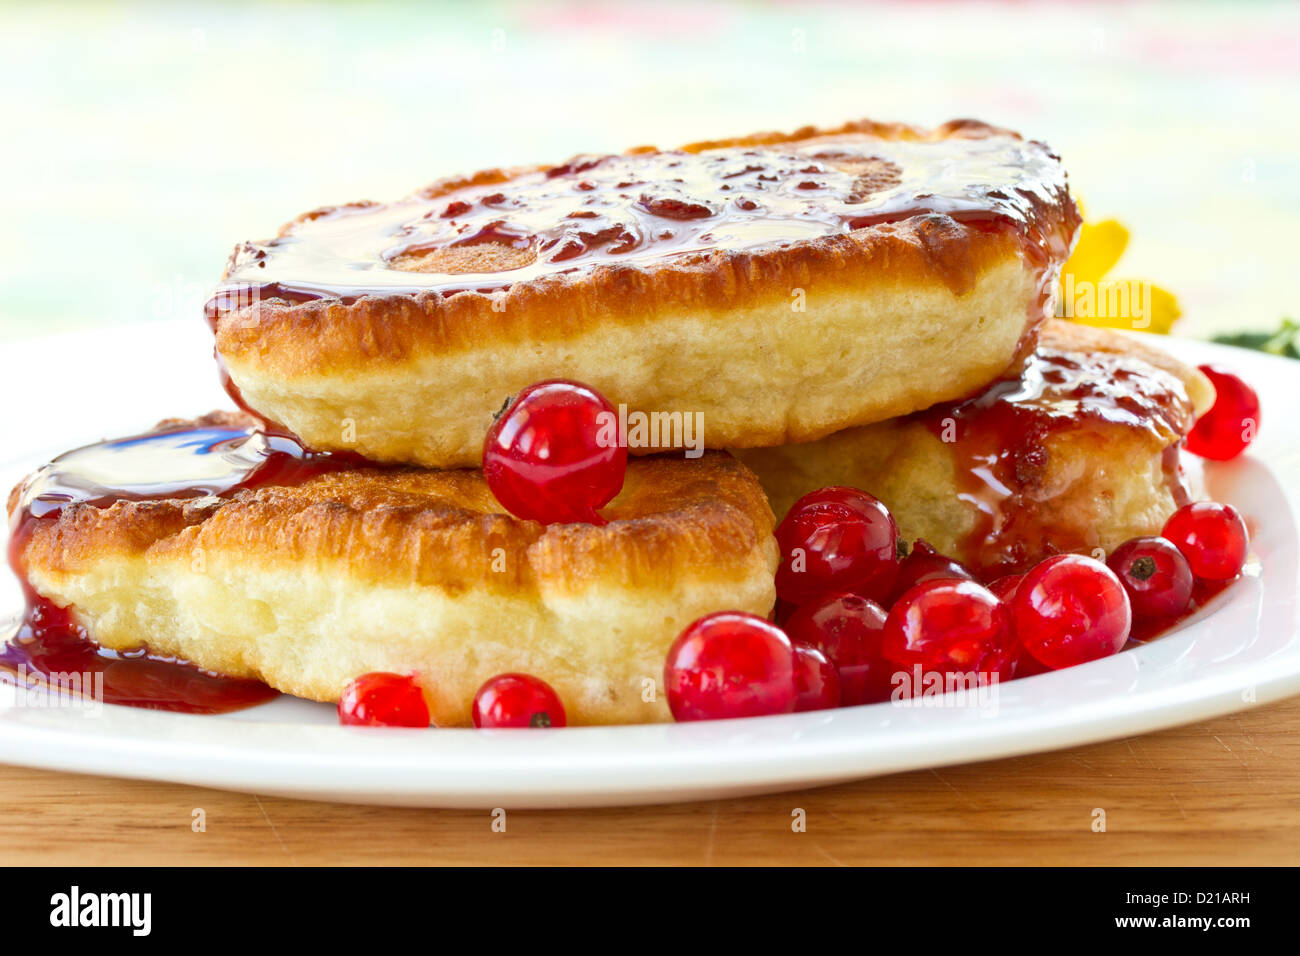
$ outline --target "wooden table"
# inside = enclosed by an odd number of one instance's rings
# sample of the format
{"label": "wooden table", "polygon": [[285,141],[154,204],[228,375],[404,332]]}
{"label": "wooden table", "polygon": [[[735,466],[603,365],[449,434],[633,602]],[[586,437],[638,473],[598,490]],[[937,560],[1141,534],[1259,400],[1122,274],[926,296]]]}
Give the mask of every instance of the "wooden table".
{"label": "wooden table", "polygon": [[[0,863],[9,864],[1204,864],[1295,864],[1300,862],[1300,697],[1276,704],[1164,732],[1052,753],[905,774],[803,792],[684,805],[598,810],[508,812],[505,833],[494,832],[487,811],[401,809],[316,803],[179,786],[0,766]],[[792,811],[806,810],[807,832],[792,831]],[[1094,810],[1105,810],[1106,832],[1094,832]],[[191,828],[196,808],[204,810],[205,831]]]}

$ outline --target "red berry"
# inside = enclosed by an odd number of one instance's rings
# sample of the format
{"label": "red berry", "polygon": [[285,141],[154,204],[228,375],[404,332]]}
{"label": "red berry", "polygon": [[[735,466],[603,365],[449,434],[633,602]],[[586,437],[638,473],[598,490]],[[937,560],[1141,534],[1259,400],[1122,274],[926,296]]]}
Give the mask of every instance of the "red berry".
{"label": "red berry", "polygon": [[841,700],[840,680],[836,668],[820,650],[806,645],[794,643],[796,696],[795,712],[800,712],[830,709],[840,706]]}
{"label": "red berry", "polygon": [[1196,422],[1186,439],[1186,448],[1196,455],[1215,460],[1228,460],[1240,454],[1253,440],[1258,430],[1260,418],[1260,403],[1257,393],[1237,376],[1221,368],[1210,365],[1200,365],[1200,370],[1210,379],[1216,390],[1215,404]]}
{"label": "red berry", "polygon": [[1128,594],[1135,620],[1160,621],[1174,618],[1187,611],[1192,597],[1193,577],[1188,562],[1171,542],[1162,537],[1138,537],[1125,542],[1108,558],[1107,565],[1118,577]]}
{"label": "red berry", "polygon": [[664,674],[669,706],[676,720],[684,721],[756,716],[793,712],[796,703],[795,658],[793,646],[784,632],[767,621],[752,614],[731,611],[712,613],[692,623],[680,634],[668,651]]}
{"label": "red berry", "polygon": [[799,605],[826,593],[854,591],[880,603],[887,600],[898,571],[898,527],[886,507],[872,496],[852,488],[830,487],[807,494],[795,503],[775,531],[782,557],[775,579],[779,597]]}
{"label": "red berry", "polygon": [[566,726],[566,712],[559,697],[549,684],[530,675],[510,673],[496,676],[485,682],[475,695],[472,706],[472,720],[475,728],[545,728]]}
{"label": "red berry", "polygon": [[628,453],[618,432],[618,418],[613,406],[599,392],[576,382],[558,380],[539,383],[522,390],[490,427],[484,444],[483,471],[489,488],[500,503],[514,516],[546,523],[605,523],[595,510],[610,502],[623,487]]}
{"label": "red berry", "polygon": [[918,539],[906,557],[902,559],[891,597],[891,604],[917,584],[931,580],[950,579],[975,580],[975,576],[959,562],[940,553],[923,539]]}
{"label": "red berry", "polygon": [[1213,502],[1195,502],[1179,509],[1167,520],[1162,533],[1185,556],[1193,576],[1208,581],[1225,581],[1234,578],[1242,570],[1248,550],[1249,538],[1245,523],[1240,514],[1234,507]]}
{"label": "red berry", "polygon": [[988,585],[989,590],[1001,601],[1008,603],[1018,587],[1024,576],[1023,574],[1013,574],[1000,577]]}
{"label": "red berry", "polygon": [[838,673],[842,707],[889,700],[893,667],[881,654],[880,642],[886,616],[880,606],[858,594],[839,593],[827,595],[798,609],[786,622],[785,629],[793,642],[820,650],[835,667]]}
{"label": "red berry", "polygon": [[382,672],[371,672],[353,679],[345,688],[337,706],[339,724],[352,725],[416,727],[428,727],[430,722],[428,706],[421,688],[413,676]]}
{"label": "red berry", "polygon": [[904,594],[888,615],[882,637],[882,651],[885,657],[896,664],[906,666],[919,665],[927,671],[1008,675],[1017,653],[1006,608],[989,590],[974,582],[956,579],[936,579],[919,584]]}
{"label": "red berry", "polygon": [[1093,660],[1118,652],[1128,639],[1131,623],[1131,610],[1128,596],[1116,575],[1103,564],[1091,558],[1074,554],[1064,554],[1048,558],[1026,573],[1011,601],[1015,632],[1026,650],[1046,666],[1058,669]]}

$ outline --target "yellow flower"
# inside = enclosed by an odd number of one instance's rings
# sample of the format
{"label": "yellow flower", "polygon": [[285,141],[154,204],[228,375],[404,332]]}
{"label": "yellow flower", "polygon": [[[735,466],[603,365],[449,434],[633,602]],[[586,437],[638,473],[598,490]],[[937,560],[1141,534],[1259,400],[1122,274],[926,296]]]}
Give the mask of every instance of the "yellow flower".
{"label": "yellow flower", "polygon": [[1116,219],[1083,224],[1077,245],[1063,268],[1058,291],[1059,313],[1074,321],[1093,326],[1138,330],[1167,334],[1181,313],[1177,300],[1172,293],[1148,281],[1133,279],[1107,279],[1107,275],[1118,263],[1128,245],[1129,233],[1126,227]]}

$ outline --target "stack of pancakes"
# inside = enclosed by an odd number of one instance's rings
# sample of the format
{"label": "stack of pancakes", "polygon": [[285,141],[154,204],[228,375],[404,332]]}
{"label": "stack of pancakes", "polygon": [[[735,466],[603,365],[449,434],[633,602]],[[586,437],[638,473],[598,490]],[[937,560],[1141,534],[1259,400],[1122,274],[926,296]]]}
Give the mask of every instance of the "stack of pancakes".
{"label": "stack of pancakes", "polygon": [[[527,672],[552,684],[575,724],[668,720],[660,679],[666,648],[692,619],[723,608],[769,614],[774,603],[774,521],[800,494],[833,483],[876,493],[897,516],[905,539],[923,538],[990,578],[1057,551],[1107,549],[1134,535],[1155,533],[1184,495],[1177,446],[1213,393],[1201,374],[1130,338],[1050,320],[1052,290],[1080,222],[1058,159],[1042,144],[969,120],[929,130],[867,122],[610,156],[581,156],[561,166],[490,170],[437,183],[400,202],[321,208],[286,225],[275,240],[238,246],[208,310],[223,376],[247,417],[222,417],[225,427],[274,427],[347,464],[293,483],[261,485],[214,498],[125,495],[73,502],[23,537],[16,560],[34,593],[72,609],[93,637],[108,648],[149,647],[224,674],[257,678],[295,695],[332,702],[350,679],[371,670],[419,673],[437,725],[466,725],[475,689],[499,672]],[[493,415],[522,387],[559,377],[595,386],[628,417],[664,424],[638,432],[623,491],[604,512],[608,525],[541,525],[505,514],[476,469]],[[31,481],[10,496],[10,513],[21,513],[33,495]]]}

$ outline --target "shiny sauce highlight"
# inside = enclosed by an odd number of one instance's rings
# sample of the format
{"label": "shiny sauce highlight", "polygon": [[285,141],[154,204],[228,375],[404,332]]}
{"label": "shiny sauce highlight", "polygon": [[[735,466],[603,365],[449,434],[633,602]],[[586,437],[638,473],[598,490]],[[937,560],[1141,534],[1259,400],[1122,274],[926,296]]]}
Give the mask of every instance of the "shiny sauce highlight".
{"label": "shiny sauce highlight", "polygon": [[21,624],[0,653],[0,677],[48,693],[103,693],[103,702],[179,712],[213,714],[242,709],[275,698],[279,693],[259,681],[227,677],[148,651],[148,635],[142,635],[138,650],[118,652],[98,647],[68,608],[61,608],[37,593],[27,580],[24,555],[33,535],[42,524],[52,526],[67,509],[86,506],[104,509],[123,501],[224,499],[263,486],[297,484],[349,464],[345,457],[312,454],[290,437],[248,429],[216,425],[167,429],[129,438],[99,443],[66,453],[40,469],[22,485],[11,519],[9,561],[24,588],[27,604]]}
{"label": "shiny sauce highlight", "polygon": [[351,303],[364,296],[501,290],[517,282],[570,274],[603,265],[637,265],[723,250],[734,251],[778,247],[923,215],[944,215],[977,228],[1005,230],[1020,241],[1027,260],[1044,271],[1065,259],[1076,222],[1053,228],[1044,210],[1061,206],[1072,209],[1059,159],[1043,145],[1005,135],[925,141],[887,140],[865,134],[846,135],[774,145],[579,157],[565,164],[499,181],[432,191],[389,204],[355,203],[310,213],[277,239],[242,244],[232,257],[227,278],[207,304],[208,319],[271,298],[295,304],[323,299]]}
{"label": "shiny sauce highlight", "polygon": [[1178,379],[1137,360],[1113,354],[1060,351],[1042,346],[1027,359],[1022,375],[996,382],[966,400],[941,404],[913,416],[948,446],[955,458],[960,497],[975,508],[979,517],[964,550],[980,556],[971,568],[985,580],[1029,569],[1034,555],[1071,551],[1087,553],[1091,547],[1069,523],[1054,524],[1050,509],[1030,496],[1047,471],[1051,437],[1063,431],[1096,429],[1105,432],[1117,427],[1142,431],[1164,446],[1162,468],[1164,480],[1179,507],[1190,500],[1178,462],[1183,423],[1191,419],[1191,403]]}

